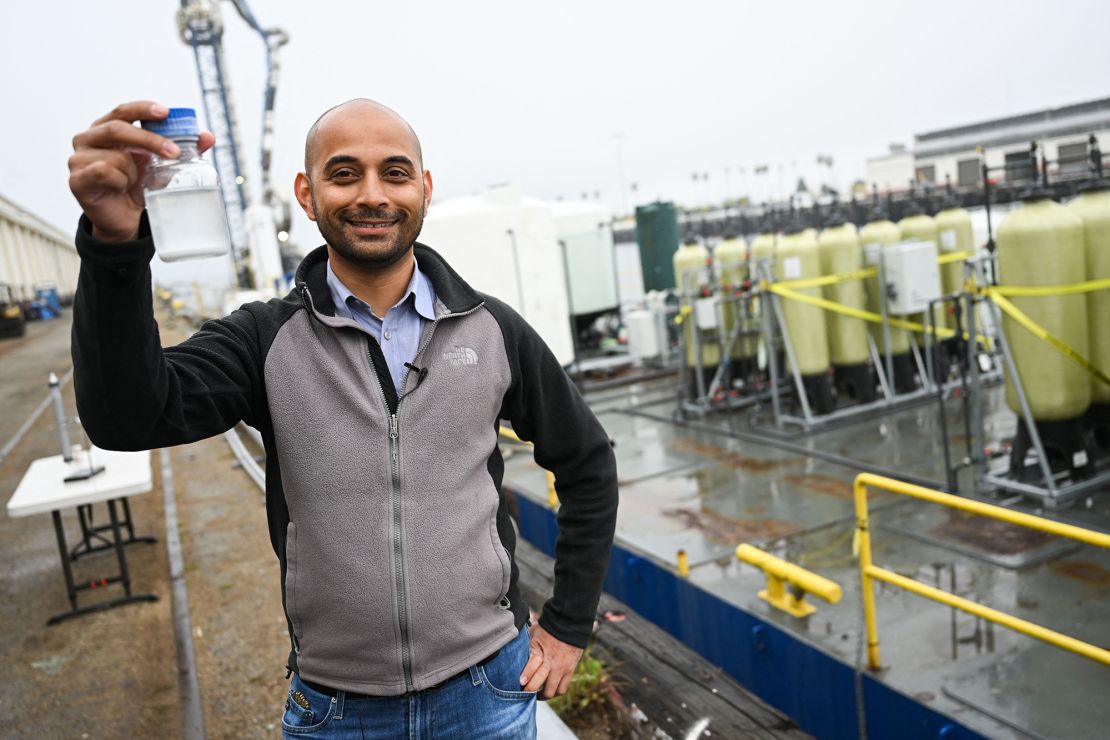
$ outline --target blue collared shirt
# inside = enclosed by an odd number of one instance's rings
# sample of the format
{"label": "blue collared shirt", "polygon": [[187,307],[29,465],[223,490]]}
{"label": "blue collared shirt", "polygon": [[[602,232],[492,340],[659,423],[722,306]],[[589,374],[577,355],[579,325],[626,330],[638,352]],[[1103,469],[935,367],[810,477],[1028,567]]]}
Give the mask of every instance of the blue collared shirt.
{"label": "blue collared shirt", "polygon": [[412,277],[405,293],[399,301],[381,318],[373,314],[369,305],[354,295],[333,272],[330,260],[327,264],[327,281],[335,307],[336,316],[354,320],[374,336],[381,347],[395,388],[400,396],[407,368],[403,365],[412,362],[417,352],[425,324],[435,320],[434,306],[435,292],[430,280],[421,272],[414,256],[414,268]]}

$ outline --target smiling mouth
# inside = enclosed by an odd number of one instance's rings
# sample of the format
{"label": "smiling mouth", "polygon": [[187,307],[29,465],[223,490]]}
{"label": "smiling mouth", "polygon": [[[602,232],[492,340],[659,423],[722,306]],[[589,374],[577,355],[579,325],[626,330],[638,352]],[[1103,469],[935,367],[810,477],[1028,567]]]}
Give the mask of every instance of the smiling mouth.
{"label": "smiling mouth", "polygon": [[348,224],[361,231],[365,231],[374,232],[387,230],[397,224],[398,220],[352,220],[347,220]]}

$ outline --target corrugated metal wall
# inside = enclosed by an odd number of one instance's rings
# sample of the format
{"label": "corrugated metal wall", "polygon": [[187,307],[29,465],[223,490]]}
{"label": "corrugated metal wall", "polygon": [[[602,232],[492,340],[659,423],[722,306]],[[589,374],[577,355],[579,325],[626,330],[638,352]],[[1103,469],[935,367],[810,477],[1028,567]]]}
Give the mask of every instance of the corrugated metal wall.
{"label": "corrugated metal wall", "polygon": [[79,265],[79,259],[71,235],[66,234],[0,195],[0,283],[10,285],[14,297],[18,300],[34,299],[36,288],[53,286],[64,301],[72,296],[76,287]]}

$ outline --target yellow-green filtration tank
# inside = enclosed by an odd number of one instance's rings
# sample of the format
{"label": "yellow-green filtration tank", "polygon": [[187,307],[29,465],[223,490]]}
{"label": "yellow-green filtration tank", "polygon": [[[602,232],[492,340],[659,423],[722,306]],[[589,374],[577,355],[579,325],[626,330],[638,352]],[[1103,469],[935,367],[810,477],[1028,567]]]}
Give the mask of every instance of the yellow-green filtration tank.
{"label": "yellow-green filtration tank", "polygon": [[[969,213],[956,203],[950,202],[934,217],[937,233],[938,257],[962,253],[973,254],[975,247],[972,222]],[[941,264],[940,269],[942,293],[947,294],[959,293],[963,289],[965,277],[963,259]],[[954,315],[947,309],[952,304],[946,304],[944,325],[949,328],[955,328]]]}
{"label": "yellow-green filtration tank", "polygon": [[[676,281],[676,289],[680,297],[681,307],[690,309],[683,320],[686,364],[691,368],[697,368],[698,346],[701,352],[701,363],[707,385],[712,378],[720,361],[720,348],[717,329],[703,330],[697,328],[696,301],[710,295],[711,271],[710,255],[706,247],[696,242],[687,242],[674,253],[673,262]],[[697,386],[691,385],[691,391]]]}
{"label": "yellow-green filtration tank", "polygon": [[743,333],[734,340],[731,346],[730,357],[733,362],[733,377],[742,377],[749,372],[756,345],[754,336],[748,333],[752,328],[750,304],[746,305],[741,296],[745,291],[749,277],[748,248],[745,240],[731,235],[727,235],[714,249],[713,260],[718,270],[722,302],[723,334],[727,341],[739,320]]}
{"label": "yellow-green filtration tank", "polygon": [[[1080,217],[1084,225],[1084,237],[1088,280],[1110,279],[1110,186],[1082,193],[1069,204],[1069,210]],[[1089,358],[1095,366],[1110,376],[1110,289],[1087,293],[1087,303],[1089,338]],[[1092,401],[1101,404],[1110,404],[1110,387],[1092,376]]]}
{"label": "yellow-green filtration tank", "polygon": [[[774,254],[777,238],[774,232],[770,230],[763,230],[754,237],[750,246],[750,265],[753,281],[757,281],[774,278]],[[758,323],[762,326],[763,316],[763,311],[770,310],[770,306],[756,300],[753,304],[753,312]],[[765,362],[770,362],[767,358],[767,350],[761,334],[759,341],[757,354]],[[783,363],[779,360],[778,365],[780,374],[783,370]]]}
{"label": "yellow-green filtration tank", "polygon": [[776,244],[776,235],[772,232],[766,231],[758,234],[751,242],[751,260],[754,279],[760,279],[769,277],[765,274],[761,274],[760,267],[773,269],[774,263],[774,252]]}
{"label": "yellow-green filtration tank", "polygon": [[[829,413],[833,406],[828,374],[829,356],[825,311],[820,307],[794,299],[783,297],[781,301],[784,319],[800,374],[802,375],[811,409],[818,413]],[[775,271],[780,282],[816,278],[822,274],[818,245],[814,230],[795,223],[788,232],[778,240],[775,249]],[[821,298],[821,287],[791,288],[800,293]]]}
{"label": "yellow-green filtration tank", "polygon": [[[903,241],[915,240],[919,241],[938,242],[936,221],[924,212],[919,204],[914,203],[910,208],[908,215],[898,222],[901,235]],[[938,361],[936,365],[936,375],[938,380],[943,379],[947,374],[940,362],[942,356],[939,348],[934,354]],[[939,308],[934,315],[933,325],[939,327],[944,326],[942,313]],[[924,312],[905,317],[909,320],[924,324]],[[924,336],[923,332],[916,332],[915,336],[923,352],[924,350]],[[938,347],[939,336],[931,340],[934,347]],[[938,245],[937,250],[939,255],[940,249]]]}
{"label": "yellow-green filtration tank", "polygon": [[[1081,366],[1004,314],[1003,327],[1036,427],[1054,469],[1089,469],[1089,462],[1076,420],[1086,412],[1091,402],[1091,384],[1089,375]],[[1001,222],[996,236],[999,286],[1060,286],[1083,282],[1087,276],[1083,221],[1073,211],[1054,202],[1043,192],[1035,193]],[[1039,296],[1013,296],[1008,299],[1036,323],[1086,357],[1089,353],[1087,297],[1082,294]],[[1026,453],[1031,447],[1025,425],[1019,423],[1011,457],[1011,470],[1020,474],[1026,467]],[[1006,401],[1010,408],[1023,415],[1013,377],[1006,373]]]}
{"label": "yellow-green filtration tank", "polygon": [[[1087,280],[1110,279],[1110,182],[1100,181],[1080,195],[1068,205],[1069,210],[1079,216],[1083,222],[1087,273]],[[1106,375],[1110,375],[1110,288],[1086,293],[1089,337],[1089,360]],[[1110,446],[1110,386],[1092,375],[1092,422],[1096,430],[1096,439],[1102,447]]]}
{"label": "yellow-green filtration tank", "polygon": [[[898,225],[888,219],[884,211],[878,210],[872,215],[872,220],[860,229],[859,236],[864,255],[865,263],[878,269],[880,251],[898,244],[902,237]],[[910,336],[908,331],[891,327],[889,333],[894,376],[895,391],[902,393],[914,391],[914,364],[910,351]],[[881,314],[880,291],[878,275],[866,281],[866,308],[874,313]],[[882,324],[870,323],[870,329],[880,352],[885,372],[887,347]]]}
{"label": "yellow-green filtration tank", "polygon": [[[868,402],[874,399],[874,385],[868,363],[870,356],[866,323],[863,319],[828,310],[826,317],[830,360],[833,366],[838,388],[860,401]],[[840,216],[835,217],[818,237],[818,243],[821,272],[825,276],[859,271],[863,267],[862,250],[857,228]],[[861,310],[865,309],[865,293],[862,279],[851,279],[825,286],[823,292],[825,299],[852,309]]]}

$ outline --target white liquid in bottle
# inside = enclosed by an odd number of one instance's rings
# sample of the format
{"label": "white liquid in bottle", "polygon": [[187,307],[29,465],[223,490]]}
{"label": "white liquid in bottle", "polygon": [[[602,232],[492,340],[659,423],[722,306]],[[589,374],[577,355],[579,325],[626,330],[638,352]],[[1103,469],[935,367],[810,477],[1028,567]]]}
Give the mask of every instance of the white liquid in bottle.
{"label": "white liquid in bottle", "polygon": [[147,213],[156,250],[163,261],[224,255],[230,250],[231,242],[227,218],[215,168],[201,157],[197,147],[200,131],[194,109],[173,107],[164,121],[143,121],[143,128],[173,140],[181,150],[177,158],[152,156],[146,168],[143,181]]}
{"label": "white liquid in bottle", "polygon": [[146,203],[153,239],[160,258],[165,261],[214,256],[226,254],[229,247],[229,229],[219,186],[212,187],[174,188],[152,191],[146,193]]}

